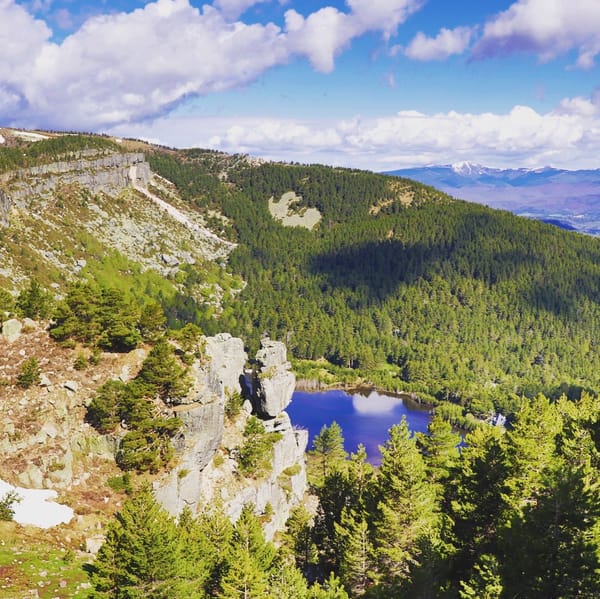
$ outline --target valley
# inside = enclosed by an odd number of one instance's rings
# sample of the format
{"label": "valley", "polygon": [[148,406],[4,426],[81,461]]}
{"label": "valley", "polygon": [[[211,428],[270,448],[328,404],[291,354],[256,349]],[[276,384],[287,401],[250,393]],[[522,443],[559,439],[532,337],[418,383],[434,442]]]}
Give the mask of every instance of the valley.
{"label": "valley", "polygon": [[[180,150],[103,136],[46,134],[34,141],[1,129],[6,145],[0,148],[0,317],[1,480],[16,486],[58,491],[58,501],[74,510],[74,518],[43,533],[48,566],[38,564],[30,526],[19,525],[7,495],[2,533],[10,551],[0,553],[3,590],[18,599],[37,585],[39,597],[113,597],[105,588],[138,590],[155,579],[157,598],[222,597],[243,579],[257,597],[323,599],[351,597],[481,597],[488,578],[521,596],[544,596],[550,585],[563,585],[562,595],[598,590],[593,568],[598,545],[598,391],[600,308],[600,240],[455,198],[414,180],[349,169],[264,161],[202,149]],[[381,460],[374,469],[362,444],[369,432],[360,429],[351,456],[343,448],[343,431],[332,424],[309,436],[286,412],[298,380],[327,388],[361,385],[409,395],[427,411],[416,433],[398,413],[381,443]],[[139,580],[132,582],[129,543],[154,549],[140,551]],[[548,510],[558,510],[561,534],[545,526]],[[516,547],[523,553],[523,575],[514,576]],[[486,425],[491,415],[501,414],[507,426]],[[379,405],[375,396],[359,404],[368,412]],[[456,426],[465,433],[465,446],[459,453]],[[538,560],[539,542],[548,547],[547,559]]]}

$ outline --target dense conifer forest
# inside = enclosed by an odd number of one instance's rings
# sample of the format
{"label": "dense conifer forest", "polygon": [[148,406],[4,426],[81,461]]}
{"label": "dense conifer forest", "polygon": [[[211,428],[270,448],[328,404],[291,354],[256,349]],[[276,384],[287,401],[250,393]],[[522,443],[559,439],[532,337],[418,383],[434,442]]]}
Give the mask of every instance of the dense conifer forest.
{"label": "dense conifer forest", "polygon": [[[220,154],[185,153],[181,156],[157,154],[150,159],[154,169],[178,184],[185,197],[201,206],[217,205],[229,219],[239,245],[231,257],[231,268],[248,283],[226,312],[223,325],[256,345],[263,332],[285,341],[295,357],[312,360],[324,358],[332,364],[369,373],[372,381],[386,388],[415,391],[430,401],[448,400],[481,417],[496,409],[510,415],[516,410],[519,396],[533,397],[541,391],[551,398],[579,396],[582,390],[595,390],[600,362],[596,333],[600,324],[600,240],[454,199],[432,188],[410,181],[358,171],[315,166],[236,163],[228,169],[227,183],[219,183],[212,173],[222,167]],[[269,216],[268,200],[291,190],[303,198],[300,206],[317,208],[323,217],[315,230],[284,226]]]}

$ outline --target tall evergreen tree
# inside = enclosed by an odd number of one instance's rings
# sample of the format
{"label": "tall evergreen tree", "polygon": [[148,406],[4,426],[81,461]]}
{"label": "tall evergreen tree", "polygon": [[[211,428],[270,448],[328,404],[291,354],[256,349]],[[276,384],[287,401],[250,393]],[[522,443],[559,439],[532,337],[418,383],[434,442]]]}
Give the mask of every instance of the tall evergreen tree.
{"label": "tall evergreen tree", "polygon": [[423,541],[436,535],[439,522],[434,488],[427,480],[426,467],[422,457],[410,432],[405,417],[400,424],[392,427],[389,432],[389,438],[381,448],[382,460],[377,481],[378,497],[377,507],[374,517],[374,543],[378,559],[379,575],[386,586],[396,586],[404,583],[410,576],[411,569],[421,563]]}
{"label": "tall evergreen tree", "polygon": [[218,596],[224,599],[261,599],[270,597],[269,591],[270,585],[269,576],[275,564],[276,550],[274,546],[265,539],[261,525],[250,506],[245,506],[239,518],[235,524],[232,540],[228,555],[227,571],[221,580],[221,591]]}
{"label": "tall evergreen tree", "polygon": [[339,559],[339,573],[340,579],[344,586],[353,596],[362,596],[371,585],[374,575],[374,554],[368,524],[363,516],[357,516],[353,511],[343,508],[340,522],[335,522],[335,538]]}
{"label": "tall evergreen tree", "polygon": [[344,440],[342,430],[340,426],[337,422],[333,421],[330,426],[323,425],[318,435],[316,435],[313,441],[313,448],[309,453],[312,457],[315,464],[315,478],[322,483],[328,474],[342,465],[346,461],[347,454],[344,448]]}
{"label": "tall evergreen tree", "polygon": [[178,588],[177,582],[180,577],[180,547],[177,537],[177,529],[173,520],[156,501],[149,486],[144,488],[125,502],[122,509],[108,528],[105,541],[91,567],[90,578],[93,590],[90,596],[94,599],[185,599]]}

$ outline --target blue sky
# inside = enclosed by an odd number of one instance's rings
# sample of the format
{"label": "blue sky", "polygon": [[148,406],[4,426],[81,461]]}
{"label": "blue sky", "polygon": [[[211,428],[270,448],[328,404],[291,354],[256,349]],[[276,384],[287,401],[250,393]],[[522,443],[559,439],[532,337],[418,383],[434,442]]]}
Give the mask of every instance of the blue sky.
{"label": "blue sky", "polygon": [[192,0],[95,0],[0,0],[0,126],[95,131],[146,139],[178,147],[200,146],[276,159],[324,163],[381,170],[427,164],[446,164],[465,160],[495,166],[599,168],[600,130],[599,56],[600,52],[600,0],[213,0],[209,3]]}

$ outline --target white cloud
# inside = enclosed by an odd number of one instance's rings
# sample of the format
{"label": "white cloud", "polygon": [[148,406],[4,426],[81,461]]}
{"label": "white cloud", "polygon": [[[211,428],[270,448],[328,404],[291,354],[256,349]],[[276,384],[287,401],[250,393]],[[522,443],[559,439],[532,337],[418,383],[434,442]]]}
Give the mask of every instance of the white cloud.
{"label": "white cloud", "polygon": [[588,69],[593,66],[595,58],[600,52],[600,2],[594,0],[518,0],[505,11],[500,13],[486,23],[482,37],[475,46],[473,52],[474,57],[481,58],[519,52],[531,52],[537,54],[541,61],[547,61],[572,50],[578,51],[577,66]]}
{"label": "white cloud", "polygon": [[422,61],[439,60],[443,60],[452,55],[463,53],[469,45],[474,29],[469,27],[459,27],[450,30],[443,27],[435,38],[426,37],[422,32],[417,33],[411,42],[404,50],[404,54],[410,58]]}
{"label": "white cloud", "polygon": [[129,13],[116,13],[92,16],[76,31],[59,44],[50,42],[51,31],[43,21],[36,20],[13,0],[0,0],[0,44],[3,54],[0,64],[0,120],[21,126],[94,130],[123,122],[134,122],[163,114],[188,96],[208,94],[249,84],[271,67],[286,63],[293,55],[306,56],[316,69],[326,72],[333,70],[335,57],[357,37],[369,31],[378,31],[387,37],[422,4],[420,0],[347,0],[348,12],[342,12],[332,7],[325,7],[305,17],[293,10],[286,11],[286,31],[273,24],[248,24],[230,20],[232,16],[262,0],[216,0],[214,6],[206,5],[200,10],[192,6],[189,0],[157,0]]}
{"label": "white cloud", "polygon": [[314,68],[325,73],[333,71],[335,57],[348,46],[351,40],[368,32],[381,31],[387,40],[407,18],[422,6],[424,0],[346,0],[351,12],[342,12],[332,7],[325,7],[303,18],[296,10],[291,9],[286,12],[285,19],[290,50],[294,53],[307,56]]}
{"label": "white cloud", "polygon": [[[14,36],[18,41],[23,40],[21,52],[9,52],[16,64],[7,64],[3,59],[0,70],[21,73],[21,79],[16,85],[28,106],[18,115],[0,111],[0,118],[20,117],[21,122],[57,127],[90,129],[154,116],[189,95],[209,93],[241,85],[254,79],[267,69],[287,61],[289,54],[279,28],[273,25],[249,25],[226,22],[216,9],[206,6],[202,12],[191,6],[187,0],[159,0],[133,12],[93,17],[60,44],[45,43],[42,35],[35,44],[26,42],[26,35]],[[20,28],[28,31],[34,20],[26,14],[28,21]],[[18,11],[12,2],[0,0],[14,12]],[[15,21],[12,16],[10,29],[14,29]],[[0,80],[5,82],[10,75],[6,74]]]}
{"label": "white cloud", "polygon": [[570,103],[566,101],[556,109],[543,115],[526,106],[516,106],[505,114],[484,113],[474,114],[453,112],[427,114],[416,111],[403,111],[391,116],[374,119],[355,118],[341,121],[303,120],[260,118],[214,119],[193,117],[160,119],[153,123],[114,129],[115,134],[157,139],[168,145],[210,147],[230,152],[244,152],[269,159],[305,162],[318,162],[378,170],[384,170],[420,164],[444,164],[467,160],[493,166],[520,166],[541,167],[549,164],[569,168],[597,166],[597,156],[600,152],[600,118],[586,110],[563,110]]}
{"label": "white cloud", "polygon": [[571,115],[584,117],[592,117],[600,113],[600,107],[597,99],[592,98],[592,99],[581,97],[576,97],[572,98],[564,98],[554,112],[559,115]]}

